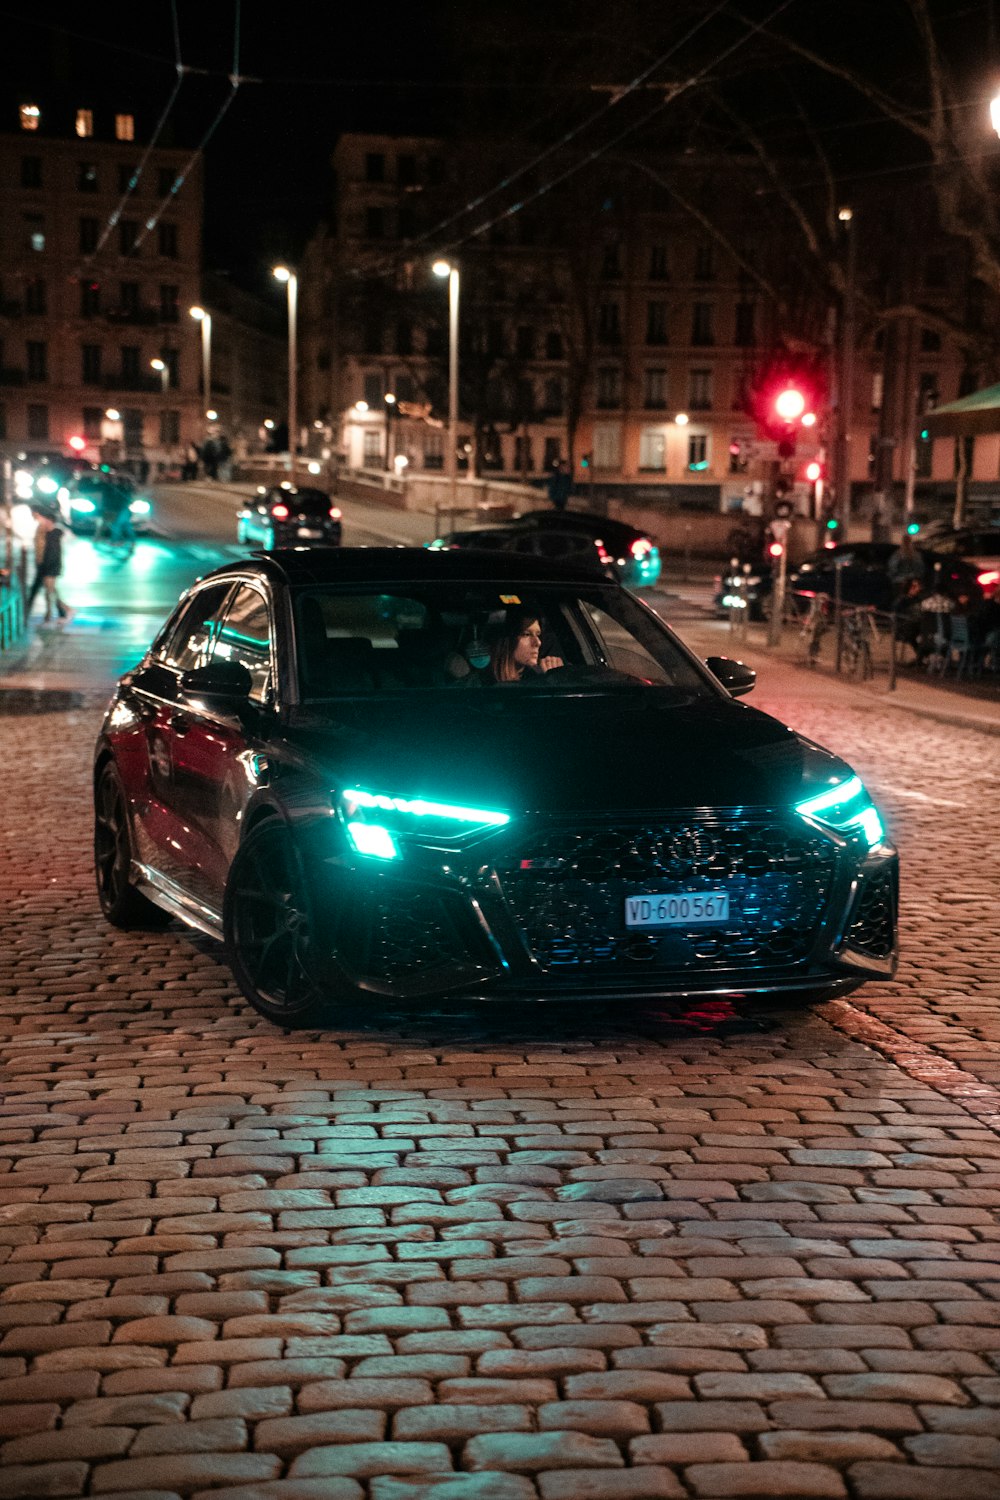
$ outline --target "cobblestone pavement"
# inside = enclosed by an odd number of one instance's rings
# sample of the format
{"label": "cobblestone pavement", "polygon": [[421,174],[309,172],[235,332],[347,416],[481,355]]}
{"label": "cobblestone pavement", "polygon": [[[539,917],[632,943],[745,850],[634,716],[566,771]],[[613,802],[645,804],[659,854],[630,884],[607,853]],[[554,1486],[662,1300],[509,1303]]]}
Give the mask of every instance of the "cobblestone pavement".
{"label": "cobblestone pavement", "polygon": [[838,700],[822,683],[799,695],[792,674],[776,675],[760,702],[849,756],[881,797],[904,858],[904,959],[898,981],[812,1011],[739,1009],[721,1002],[604,1014],[559,1009],[453,1009],[341,1018],[327,1033],[281,1034],[253,1016],[238,997],[217,948],[175,926],[157,935],[116,933],[99,919],[89,866],[88,760],[97,714],[79,710],[0,720],[0,748],[16,789],[5,797],[0,866],[6,933],[0,963],[0,1305],[0,1497],[104,1495],[159,1500],[221,1493],[238,1500],[657,1500],[661,1497],[852,1497],[856,1500],[989,1500],[1000,1495],[1000,1045],[995,863],[986,833],[997,802],[996,739]]}

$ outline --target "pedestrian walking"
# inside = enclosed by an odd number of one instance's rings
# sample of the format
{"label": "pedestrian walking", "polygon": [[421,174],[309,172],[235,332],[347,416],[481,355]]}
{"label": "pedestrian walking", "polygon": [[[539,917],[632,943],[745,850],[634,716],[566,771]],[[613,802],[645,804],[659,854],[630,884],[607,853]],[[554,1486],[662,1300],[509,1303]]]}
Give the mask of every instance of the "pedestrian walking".
{"label": "pedestrian walking", "polygon": [[29,617],[35,599],[39,592],[43,592],[45,601],[45,621],[49,622],[55,618],[64,621],[69,617],[70,611],[61,598],[58,589],[58,581],[63,568],[62,531],[53,512],[46,510],[33,508],[32,513],[37,523],[35,539],[35,572],[25,606],[25,620]]}
{"label": "pedestrian walking", "polygon": [[559,460],[553,467],[547,483],[548,494],[551,502],[556,511],[561,512],[565,510],[572,492],[573,484],[572,476],[567,463],[563,460]]}

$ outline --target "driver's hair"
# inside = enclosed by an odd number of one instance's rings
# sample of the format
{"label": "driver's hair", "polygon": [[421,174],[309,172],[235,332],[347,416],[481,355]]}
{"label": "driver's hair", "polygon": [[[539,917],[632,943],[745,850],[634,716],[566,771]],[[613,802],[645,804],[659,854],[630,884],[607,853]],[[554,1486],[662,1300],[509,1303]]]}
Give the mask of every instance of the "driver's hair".
{"label": "driver's hair", "polygon": [[540,623],[540,618],[536,611],[518,609],[508,612],[491,652],[491,671],[497,682],[519,681],[523,669],[519,668],[514,659],[519,640],[522,634],[531,624]]}

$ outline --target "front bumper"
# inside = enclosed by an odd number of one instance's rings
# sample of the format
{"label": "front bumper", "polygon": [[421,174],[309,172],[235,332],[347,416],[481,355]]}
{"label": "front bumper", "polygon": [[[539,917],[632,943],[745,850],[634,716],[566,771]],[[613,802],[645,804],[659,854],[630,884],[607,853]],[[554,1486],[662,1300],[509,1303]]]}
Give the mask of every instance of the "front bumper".
{"label": "front bumper", "polygon": [[[782,813],[743,818],[689,813],[658,822],[629,820],[584,824],[544,819],[491,833],[462,852],[409,844],[397,866],[330,851],[330,841],[313,849],[322,927],[330,936],[329,960],[363,990],[400,999],[460,992],[495,998],[559,999],[790,993],[821,989],[835,994],[868,979],[891,978],[897,962],[898,857],[890,844],[872,850]],[[730,895],[730,920],[723,926],[640,930],[624,926],[625,899],[630,895],[724,890]]]}

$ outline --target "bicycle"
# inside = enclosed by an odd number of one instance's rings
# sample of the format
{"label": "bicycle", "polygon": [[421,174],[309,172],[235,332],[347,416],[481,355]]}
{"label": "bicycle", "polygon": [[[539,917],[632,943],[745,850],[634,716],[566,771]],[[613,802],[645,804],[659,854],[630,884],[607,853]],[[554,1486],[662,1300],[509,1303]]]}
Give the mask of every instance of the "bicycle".
{"label": "bicycle", "polygon": [[801,618],[800,635],[805,645],[807,665],[815,667],[819,656],[822,639],[830,627],[829,613],[830,605],[828,598],[820,593],[809,598],[808,607]]}
{"label": "bicycle", "polygon": [[875,650],[879,637],[874,610],[869,608],[857,608],[844,611],[842,619],[841,657],[846,672],[866,682],[874,675]]}

